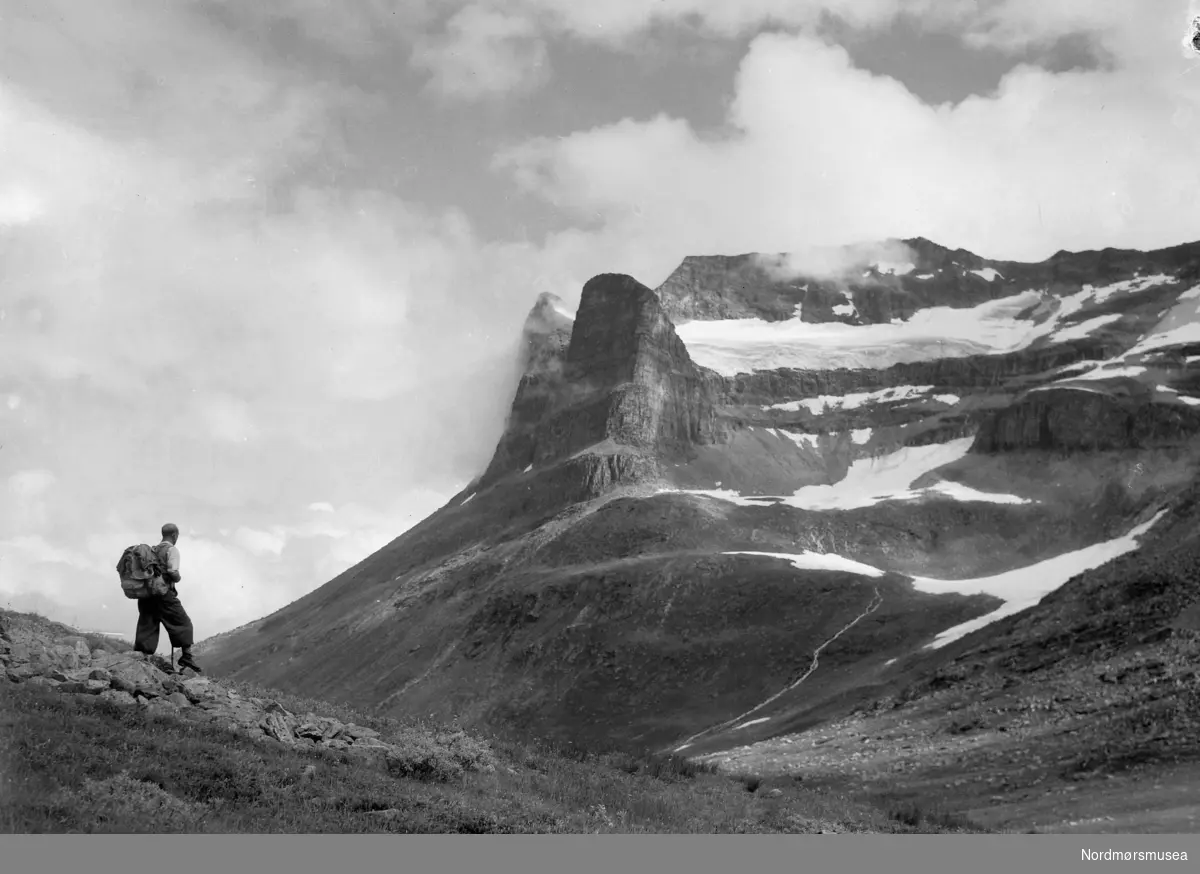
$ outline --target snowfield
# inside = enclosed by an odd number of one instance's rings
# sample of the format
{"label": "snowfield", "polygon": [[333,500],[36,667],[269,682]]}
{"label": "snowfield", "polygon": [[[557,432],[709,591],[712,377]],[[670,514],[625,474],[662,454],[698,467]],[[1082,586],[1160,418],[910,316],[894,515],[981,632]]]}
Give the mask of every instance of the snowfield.
{"label": "snowfield", "polygon": [[[857,326],[840,323],[805,323],[795,318],[779,322],[750,319],[694,321],[676,327],[694,362],[726,376],[784,368],[823,370],[842,368],[879,368],[937,358],[1014,352],[1044,337],[1054,341],[1082,337],[1119,317],[1107,315],[1064,327],[1062,323],[1089,305],[1099,304],[1118,294],[1133,294],[1177,280],[1160,274],[1097,287],[1086,284],[1078,293],[1059,299],[1050,298],[1045,291],[1033,290],[987,302],[971,308],[933,307],[918,311],[908,321]],[[1184,342],[1200,342],[1200,322],[1195,313],[1200,293],[1193,288],[1183,306],[1191,315],[1177,327],[1159,329],[1150,348]],[[1050,315],[1039,323],[1018,315],[1040,305],[1050,308]]]}
{"label": "snowfield", "polygon": [[1162,510],[1150,520],[1134,528],[1122,537],[1051,558],[1030,566],[990,577],[953,581],[914,578],[914,587],[920,591],[932,593],[989,594],[1005,601],[1004,605],[993,612],[953,627],[939,634],[925,649],[938,649],[986,625],[1035,605],[1044,597],[1078,574],[1091,570],[1138,548],[1138,540],[1152,528],[1168,510]]}
{"label": "snowfield", "polygon": [[974,442],[973,436],[945,443],[903,448],[889,455],[860,459],[853,462],[843,479],[830,485],[804,486],[789,496],[744,496],[732,489],[689,490],[664,488],[657,491],[705,496],[745,506],[761,506],[765,502],[773,502],[806,510],[834,510],[857,509],[892,500],[901,501],[940,496],[957,500],[1011,504],[1031,503],[1028,499],[1013,495],[982,492],[961,484],[944,481],[923,489],[914,489],[911,484],[925,475],[964,457]]}

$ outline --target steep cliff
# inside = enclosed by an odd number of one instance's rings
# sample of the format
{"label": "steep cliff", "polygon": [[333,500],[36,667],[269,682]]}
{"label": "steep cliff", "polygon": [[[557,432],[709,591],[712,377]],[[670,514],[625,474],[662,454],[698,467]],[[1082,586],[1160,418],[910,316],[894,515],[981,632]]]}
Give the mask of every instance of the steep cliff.
{"label": "steep cliff", "polygon": [[[605,274],[591,279],[583,288],[580,305],[572,324],[554,309],[554,302],[543,296],[526,321],[527,365],[515,397],[507,428],[480,485],[487,485],[502,476],[525,468],[551,466],[586,450],[608,473],[598,473],[599,481],[609,484],[643,477],[655,464],[686,455],[690,446],[719,440],[722,432],[715,411],[724,385],[716,375],[696,367],[652,291],[626,275]],[[647,462],[640,465],[608,458],[631,454],[639,455]]]}

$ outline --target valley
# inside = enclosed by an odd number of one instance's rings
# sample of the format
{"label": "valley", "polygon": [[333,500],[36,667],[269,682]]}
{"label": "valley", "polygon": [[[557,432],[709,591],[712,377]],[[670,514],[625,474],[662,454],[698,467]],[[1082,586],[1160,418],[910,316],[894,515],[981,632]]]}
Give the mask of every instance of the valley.
{"label": "valley", "polygon": [[[1184,778],[1199,761],[1200,680],[1195,671],[1200,589],[1195,502],[1200,458],[1200,243],[1157,251],[1061,252],[1041,263],[997,262],[913,238],[903,262],[866,260],[838,275],[803,275],[763,255],[688,258],[657,290],[613,273],[586,282],[575,311],[554,295],[541,295],[525,323],[523,372],[505,430],[488,467],[441,510],[321,588],[277,612],[197,647],[218,675],[397,715],[419,712],[566,742],[626,750],[674,751],[734,772],[795,778],[865,797],[930,801],[1004,829],[1180,829],[1200,803]],[[1134,797],[1160,814],[1135,811]]]}

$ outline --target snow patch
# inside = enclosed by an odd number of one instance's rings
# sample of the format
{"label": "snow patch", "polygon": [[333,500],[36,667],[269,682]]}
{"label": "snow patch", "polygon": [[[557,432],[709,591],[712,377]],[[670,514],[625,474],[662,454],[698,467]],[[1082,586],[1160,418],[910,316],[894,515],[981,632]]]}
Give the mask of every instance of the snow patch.
{"label": "snow patch", "polygon": [[853,443],[860,445],[867,443],[870,439],[872,434],[872,429],[868,428],[864,429],[855,429],[851,431],[851,438]]}
{"label": "snow patch", "polygon": [[924,475],[938,468],[957,461],[966,455],[975,438],[965,438],[943,444],[907,447],[885,456],[860,459],[852,463],[845,477],[835,484],[807,486],[801,488],[784,503],[806,510],[849,509],[871,506],[887,500],[902,500],[918,498],[920,493],[911,490],[911,484]]}
{"label": "snow patch", "polygon": [[897,660],[897,658],[893,658],[891,659],[890,659],[884,663],[884,667],[890,666],[890,665],[894,664]]}
{"label": "snow patch", "polygon": [[941,394],[933,396],[933,399],[941,403],[953,406],[958,404],[961,400],[959,396],[952,394]]}
{"label": "snow patch", "polygon": [[1081,380],[1092,380],[1127,377],[1131,378],[1140,375],[1146,371],[1145,367],[1137,366],[1111,367],[1109,364],[1072,377],[1070,381]]}
{"label": "snow patch", "polygon": [[922,280],[926,280],[934,278],[934,274],[930,274],[926,273],[927,274],[917,274],[914,278]]}
{"label": "snow patch", "polygon": [[1100,394],[1108,394],[1101,389],[1082,385],[1053,383],[1051,384],[1037,387],[1029,390],[1028,394],[1052,389],[1081,391]]}
{"label": "snow patch", "polygon": [[770,717],[763,717],[742,723],[740,725],[734,726],[732,730],[738,730],[746,728],[753,725],[769,721]]}
{"label": "snow patch", "polygon": [[988,282],[992,282],[997,277],[1004,278],[999,272],[992,268],[988,267],[977,270],[971,270],[969,272],[982,278]]}
{"label": "snow patch", "polygon": [[803,486],[791,496],[744,496],[730,489],[691,490],[662,489],[658,491],[701,495],[731,502],[740,506],[762,506],[764,502],[772,502],[807,510],[858,509],[891,500],[904,501],[939,495],[965,501],[983,501],[995,503],[1027,503],[1025,499],[1012,495],[982,492],[956,483],[943,482],[923,489],[913,489],[911,484],[930,472],[960,459],[966,455],[974,441],[973,436],[945,443],[903,448],[889,455],[860,459],[852,463],[844,479],[830,485]]}
{"label": "snow patch", "polygon": [[876,578],[885,575],[883,570],[834,554],[805,551],[800,554],[739,551],[723,553],[729,555],[750,555],[784,559],[789,561],[799,570],[820,570],[841,571]]}
{"label": "snow patch", "polygon": [[983,492],[961,483],[944,480],[929,488],[929,490],[964,502],[983,502],[1003,504],[1029,504],[1033,501],[1015,495]]}
{"label": "snow patch", "polygon": [[808,446],[809,448],[816,449],[818,439],[817,435],[809,433],[793,432],[779,429],[778,434],[790,440],[799,446]]}
{"label": "snow patch", "polygon": [[574,321],[575,315],[573,311],[568,310],[560,304],[555,303],[552,306],[555,312],[569,320]]}
{"label": "snow patch", "polygon": [[820,415],[827,406],[832,410],[850,410],[858,408],[867,403],[893,402],[914,399],[933,390],[935,386],[900,386],[869,392],[861,392],[840,396],[831,396],[823,395],[816,397],[763,406],[765,410],[775,409],[792,412],[797,411],[804,406],[811,414]]}
{"label": "snow patch", "polygon": [[1109,314],[1100,316],[1060,329],[1053,334],[1051,339],[1055,342],[1064,342],[1086,338],[1094,331],[1121,318],[1121,314]]}
{"label": "snow patch", "polygon": [[531,471],[534,465],[530,464],[521,472],[526,473],[527,473]]}
{"label": "snow patch", "polygon": [[475,497],[477,493],[472,492],[467,498],[460,502],[460,506],[463,506]]}
{"label": "snow patch", "polygon": [[1077,575],[1100,566],[1139,547],[1138,539],[1149,531],[1168,510],[1163,509],[1148,521],[1134,528],[1122,537],[1061,555],[1029,566],[989,577],[952,581],[917,577],[912,580],[917,591],[939,594],[954,593],[967,595],[985,593],[1006,601],[1003,606],[990,613],[943,631],[924,649],[938,649],[1000,619],[1030,607]]}

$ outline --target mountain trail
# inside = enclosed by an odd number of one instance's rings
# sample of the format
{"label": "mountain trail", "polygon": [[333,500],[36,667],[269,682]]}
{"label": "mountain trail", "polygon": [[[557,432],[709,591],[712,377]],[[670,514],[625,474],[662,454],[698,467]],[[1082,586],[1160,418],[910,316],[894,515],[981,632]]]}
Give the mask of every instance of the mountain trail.
{"label": "mountain trail", "polygon": [[703,736],[728,727],[741,721],[775,701],[785,694],[797,688],[817,670],[821,652],[851,628],[867,616],[878,610],[882,603],[883,597],[876,586],[872,599],[866,608],[851,621],[822,643],[813,651],[810,665],[803,675],[770,697],[743,714],[704,730],[688,738],[672,751],[678,753],[692,745],[693,741]]}

